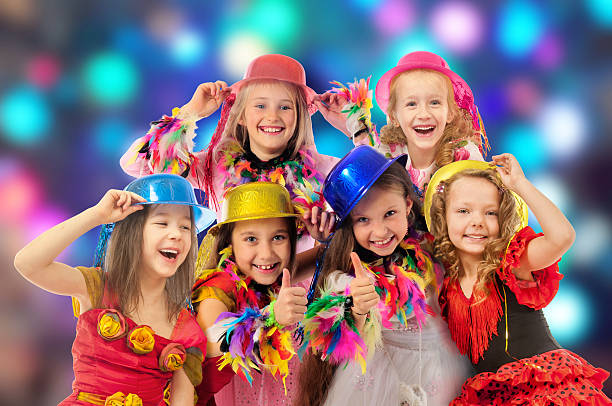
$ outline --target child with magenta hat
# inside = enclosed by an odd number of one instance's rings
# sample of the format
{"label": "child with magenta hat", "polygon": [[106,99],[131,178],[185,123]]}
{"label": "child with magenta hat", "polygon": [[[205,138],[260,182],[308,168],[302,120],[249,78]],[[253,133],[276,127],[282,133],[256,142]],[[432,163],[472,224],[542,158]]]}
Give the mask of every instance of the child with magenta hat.
{"label": "child with magenta hat", "polygon": [[[202,381],[202,363],[206,348],[206,339],[195,319],[185,307],[193,280],[197,245],[196,232],[204,229],[214,221],[214,213],[197,203],[193,187],[178,175],[158,174],[136,179],[123,190],[111,190],[94,206],[43,233],[27,245],[15,256],[15,267],[27,280],[49,292],[73,297],[74,312],[78,319],[73,347],[74,371],[73,393],[60,405],[194,405],[194,387]],[[100,268],[73,267],[54,260],[76,238],[102,223],[104,228],[99,246],[98,261]]]}
{"label": "child with magenta hat", "polygon": [[[542,309],[552,301],[558,290],[561,278],[558,262],[574,241],[575,233],[571,225],[560,210],[528,181],[515,157],[510,154],[492,156],[492,163],[467,160],[446,165],[434,174],[425,198],[425,214],[428,225],[434,236],[435,253],[447,266],[447,274],[440,293],[440,304],[451,335],[461,353],[468,355],[477,373],[464,383],[461,395],[453,401],[451,405],[611,405],[612,401],[602,393],[603,382],[610,376],[607,371],[593,366],[577,354],[560,347],[550,332]],[[527,225],[527,206],[532,210],[544,232],[537,234]]]}
{"label": "child with magenta hat", "polygon": [[217,403],[223,405],[246,404],[273,405],[290,404],[294,397],[299,362],[294,355],[292,337],[293,325],[302,320],[306,311],[306,290],[301,287],[292,287],[291,282],[298,276],[294,275],[297,233],[297,214],[287,190],[278,184],[269,182],[253,182],[229,189],[223,202],[220,222],[210,229],[200,248],[196,270],[197,276],[192,295],[198,319],[208,338],[205,374],[206,378],[198,389],[199,405],[203,405],[237,373],[242,379],[233,379],[226,389],[216,396]]}
{"label": "child with magenta hat", "polygon": [[[183,175],[195,186],[205,191],[210,207],[214,207],[220,219],[219,205],[227,189],[245,183],[256,181],[271,181],[284,185],[300,210],[306,212],[307,218],[317,218],[324,205],[317,193],[326,174],[337,161],[334,157],[319,154],[315,148],[310,115],[317,111],[313,101],[319,96],[306,84],[305,71],[299,62],[285,55],[271,54],[258,57],[250,63],[243,79],[229,87],[224,81],[209,82],[199,85],[191,100],[179,110],[173,111],[173,116],[163,116],[161,120],[153,122],[149,132],[133,144],[121,159],[121,165],[126,172],[137,177],[151,173],[168,172]],[[196,121],[213,114],[223,102],[221,117],[207,150],[193,152]],[[304,229],[299,228],[299,252],[312,247],[314,242]]]}
{"label": "child with magenta hat", "polygon": [[327,120],[350,137],[356,145],[368,144],[376,147],[382,153],[389,157],[407,154],[408,158],[406,166],[421,202],[430,177],[435,170],[451,162],[465,159],[482,160],[489,147],[483,124],[477,109],[471,89],[461,77],[452,71],[444,59],[431,52],[419,51],[407,54],[400,59],[397,65],[385,73],[377,83],[375,93],[377,103],[387,116],[387,124],[382,128],[379,140],[370,119],[371,93],[368,89],[369,79],[350,84],[348,88],[335,81],[340,87],[326,93],[315,103]]}
{"label": "child with magenta hat", "polygon": [[406,154],[389,160],[369,146],[359,146],[344,157],[326,178],[323,189],[324,197],[338,216],[337,227],[325,253],[321,275],[323,289],[319,296],[308,308],[304,323],[305,331],[302,351],[307,349],[313,353],[305,356],[300,373],[300,388],[297,405],[447,405],[459,392],[461,384],[468,375],[469,363],[458,352],[451,341],[448,329],[438,314],[438,285],[443,279],[443,270],[425,249],[430,240],[424,230],[419,200],[416,196],[409,176],[405,169]]}

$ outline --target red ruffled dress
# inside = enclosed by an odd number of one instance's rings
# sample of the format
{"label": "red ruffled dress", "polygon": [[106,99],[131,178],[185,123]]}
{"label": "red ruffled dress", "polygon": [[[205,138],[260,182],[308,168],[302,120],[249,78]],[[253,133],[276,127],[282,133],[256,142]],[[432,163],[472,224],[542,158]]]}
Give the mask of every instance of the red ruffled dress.
{"label": "red ruffled dress", "polygon": [[[457,405],[611,405],[612,401],[601,392],[603,383],[609,375],[607,371],[594,367],[581,357],[560,347],[551,334],[542,310],[555,296],[562,276],[558,271],[558,263],[532,273],[535,281],[517,280],[512,270],[519,266],[521,256],[531,240],[538,237],[530,227],[525,227],[517,233],[511,241],[493,282],[487,286],[490,294],[485,297],[473,294],[469,299],[464,295],[458,280],[446,279],[441,290],[440,301],[442,315],[448,323],[451,334],[461,353],[468,355],[478,374],[466,381],[462,388],[462,393],[450,404]],[[509,338],[506,343],[506,330]]]}
{"label": "red ruffled dress", "polygon": [[[102,271],[98,268],[79,268],[85,278],[93,308],[78,316],[75,338],[72,349],[75,379],[73,383],[73,393],[59,404],[62,405],[159,405],[165,405],[164,397],[169,395],[168,386],[175,369],[183,367],[192,383],[198,383],[201,378],[201,364],[206,348],[206,338],[194,317],[185,308],[180,312],[170,339],[157,335],[147,326],[136,325],[134,321],[122,315],[119,311],[116,303],[104,286]],[[75,314],[78,315],[79,302],[73,301],[75,305]]]}

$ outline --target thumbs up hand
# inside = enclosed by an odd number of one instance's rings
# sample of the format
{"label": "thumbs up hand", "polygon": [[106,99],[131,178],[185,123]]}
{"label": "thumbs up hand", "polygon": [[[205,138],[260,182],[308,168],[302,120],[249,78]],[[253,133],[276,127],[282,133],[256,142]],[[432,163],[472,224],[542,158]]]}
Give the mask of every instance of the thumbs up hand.
{"label": "thumbs up hand", "polygon": [[353,314],[359,318],[363,318],[377,304],[380,299],[379,295],[375,292],[375,286],[373,281],[370,277],[368,273],[364,268],[358,255],[354,252],[351,253],[351,258],[355,272],[355,277],[350,284],[350,291],[353,298],[353,305],[352,310]]}
{"label": "thumbs up hand", "polygon": [[288,326],[303,320],[307,307],[306,289],[299,287],[292,287],[290,273],[286,267],[283,271],[282,284],[276,301],[274,304],[274,313],[277,323],[284,326]]}

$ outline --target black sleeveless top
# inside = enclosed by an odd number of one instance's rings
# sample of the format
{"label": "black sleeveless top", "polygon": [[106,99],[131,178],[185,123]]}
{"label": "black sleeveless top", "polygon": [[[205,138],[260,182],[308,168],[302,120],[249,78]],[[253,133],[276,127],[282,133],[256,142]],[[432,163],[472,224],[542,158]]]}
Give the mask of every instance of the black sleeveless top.
{"label": "black sleeveless top", "polygon": [[504,297],[504,290],[507,298],[508,324],[509,337],[508,342],[508,352],[512,357],[508,356],[505,351],[506,317],[503,313],[497,325],[497,335],[493,335],[483,355],[474,366],[477,372],[495,372],[504,364],[516,361],[513,357],[520,359],[527,358],[561,348],[551,334],[546,320],[542,310],[535,310],[530,307],[519,304],[515,295],[496,275],[496,282],[500,297],[502,309],[505,314]]}

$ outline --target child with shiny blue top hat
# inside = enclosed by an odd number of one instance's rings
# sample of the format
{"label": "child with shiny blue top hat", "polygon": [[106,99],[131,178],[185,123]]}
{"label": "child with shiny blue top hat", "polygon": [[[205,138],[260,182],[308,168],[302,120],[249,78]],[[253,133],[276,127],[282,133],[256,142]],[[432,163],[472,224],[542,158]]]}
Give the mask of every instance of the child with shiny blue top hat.
{"label": "child with shiny blue top hat", "polygon": [[318,298],[309,306],[304,322],[304,342],[301,350],[310,352],[304,357],[300,377],[300,392],[298,397],[304,405],[345,405],[368,404],[395,405],[447,405],[460,390],[461,382],[468,376],[469,364],[455,349],[443,321],[434,315],[440,311],[437,303],[438,283],[442,280],[443,271],[424,248],[431,240],[424,230],[420,205],[409,176],[404,168],[406,155],[389,160],[369,146],[359,146],[349,153],[333,168],[324,183],[323,195],[337,215],[337,226],[326,251],[319,277],[322,287]]}
{"label": "child with shiny blue top hat", "polygon": [[[193,280],[197,245],[196,232],[205,229],[214,219],[214,213],[197,203],[192,185],[178,175],[160,174],[141,178],[131,183],[123,190],[109,190],[96,205],[46,231],[23,248],[15,257],[15,267],[27,280],[49,292],[72,297],[75,315],[78,319],[76,337],[72,348],[74,373],[73,392],[60,405],[104,405],[108,404],[157,405],[167,403],[173,405],[194,405],[194,387],[202,381],[202,363],[206,348],[206,338],[193,316],[185,307]],[[93,228],[102,224],[115,226],[105,228],[99,248],[103,251],[98,257],[103,267],[74,267],[54,261],[56,257],[76,239]]]}

